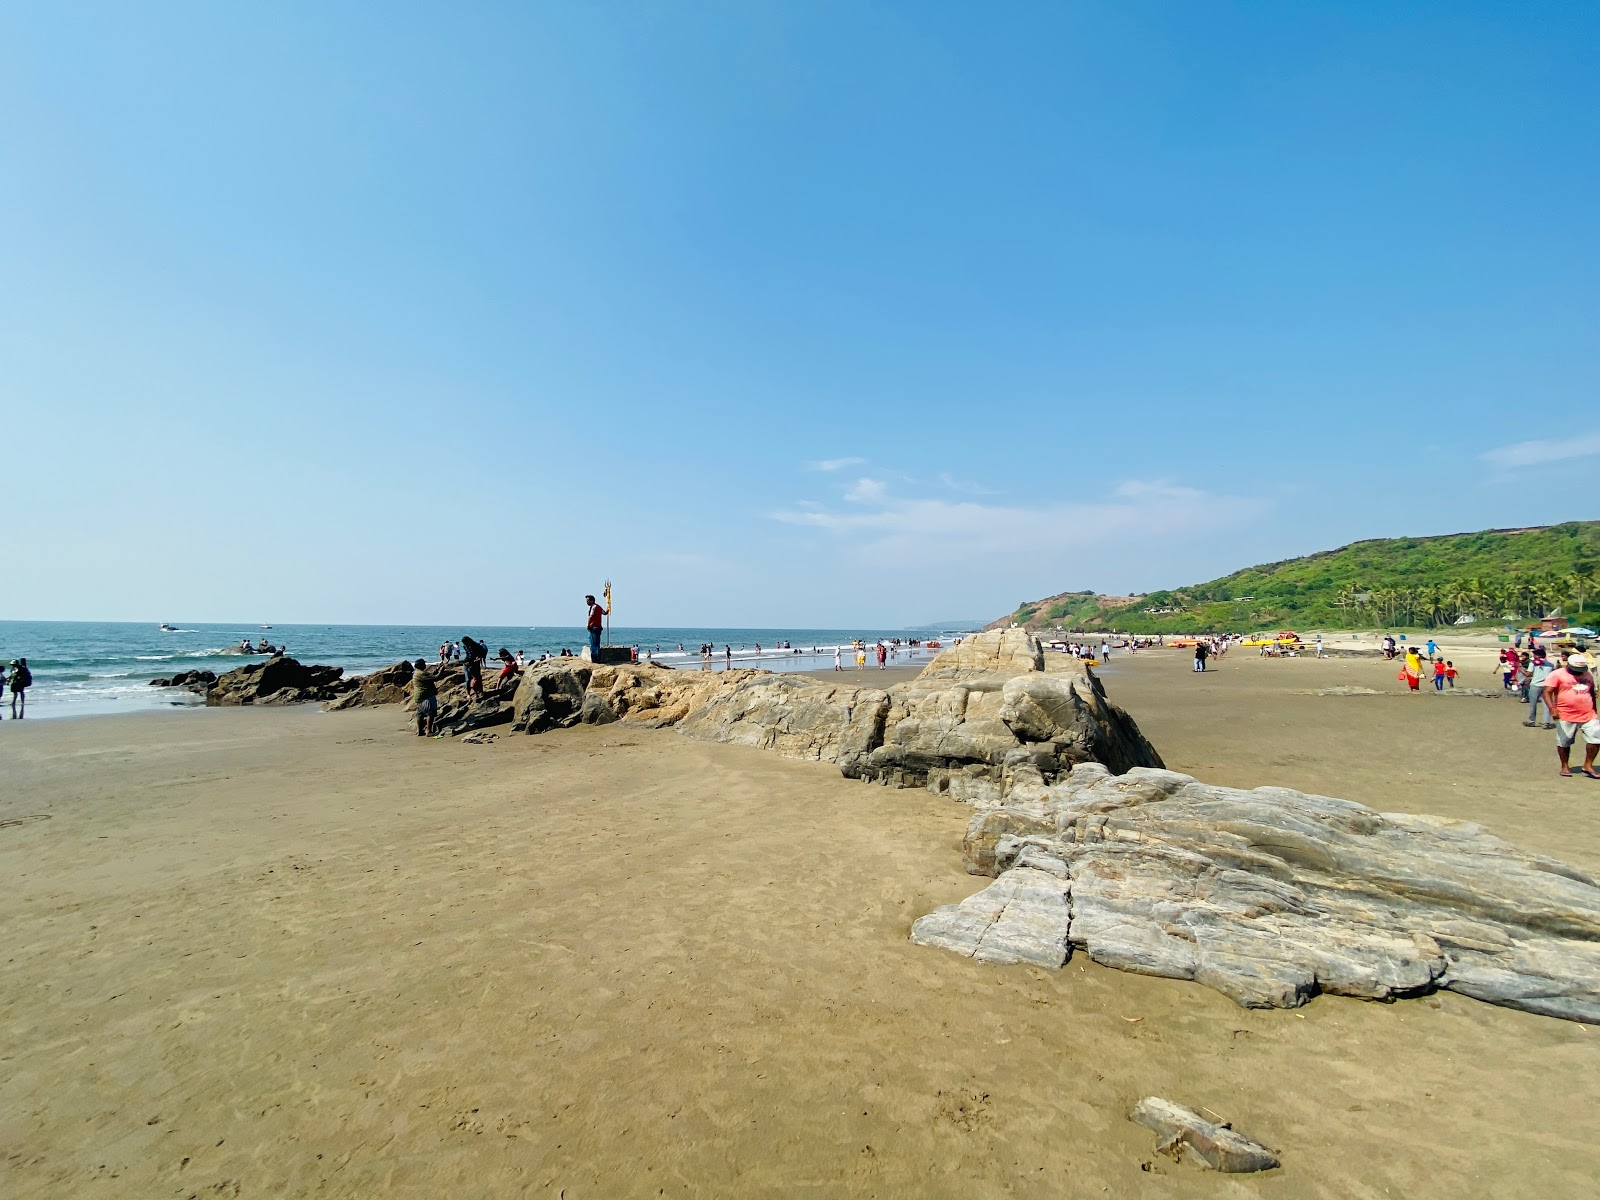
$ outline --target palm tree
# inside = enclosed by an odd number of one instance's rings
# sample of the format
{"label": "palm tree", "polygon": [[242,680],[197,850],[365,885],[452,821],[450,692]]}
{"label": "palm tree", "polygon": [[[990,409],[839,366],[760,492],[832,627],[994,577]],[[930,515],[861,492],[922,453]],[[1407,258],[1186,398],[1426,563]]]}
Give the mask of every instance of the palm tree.
{"label": "palm tree", "polygon": [[1562,582],[1568,594],[1577,600],[1577,608],[1580,613],[1584,610],[1586,595],[1593,590],[1593,568],[1586,564],[1577,564]]}

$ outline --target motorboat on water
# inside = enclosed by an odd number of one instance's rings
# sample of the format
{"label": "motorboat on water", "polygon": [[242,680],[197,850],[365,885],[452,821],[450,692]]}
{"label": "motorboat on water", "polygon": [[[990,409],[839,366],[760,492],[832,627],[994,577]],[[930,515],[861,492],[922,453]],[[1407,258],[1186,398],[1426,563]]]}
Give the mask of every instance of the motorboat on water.
{"label": "motorboat on water", "polygon": [[159,631],[166,632],[180,632],[181,630],[176,626],[166,623],[161,623],[158,627]]}

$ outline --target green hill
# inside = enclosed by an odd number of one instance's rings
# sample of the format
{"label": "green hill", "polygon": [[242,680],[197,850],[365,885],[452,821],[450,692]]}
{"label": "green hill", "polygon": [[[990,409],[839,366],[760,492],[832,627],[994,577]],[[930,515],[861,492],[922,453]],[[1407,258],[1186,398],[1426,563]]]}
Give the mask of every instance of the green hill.
{"label": "green hill", "polygon": [[1023,624],[1032,629],[1100,629],[1142,633],[1174,633],[1288,628],[1437,627],[1468,616],[1481,625],[1539,617],[1557,609],[1570,616],[1584,612],[1600,617],[1600,520],[1543,527],[1424,537],[1369,540],[1300,558],[1251,567],[1210,582],[1133,597],[1108,597],[1089,592],[1065,593],[1025,604],[993,625]]}

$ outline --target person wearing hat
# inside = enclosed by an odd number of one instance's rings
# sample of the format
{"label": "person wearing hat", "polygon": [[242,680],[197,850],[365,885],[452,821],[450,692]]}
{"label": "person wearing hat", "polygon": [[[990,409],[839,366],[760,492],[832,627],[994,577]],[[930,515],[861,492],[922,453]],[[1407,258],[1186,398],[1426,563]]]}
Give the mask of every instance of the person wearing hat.
{"label": "person wearing hat", "polygon": [[1600,717],[1596,711],[1594,677],[1588,657],[1580,652],[1568,656],[1565,666],[1550,673],[1544,684],[1544,694],[1549,710],[1556,717],[1557,749],[1561,777],[1568,777],[1572,774],[1569,761],[1571,746],[1580,732],[1584,736],[1585,756],[1581,773],[1590,778],[1600,779],[1594,768],[1595,757],[1600,748]]}

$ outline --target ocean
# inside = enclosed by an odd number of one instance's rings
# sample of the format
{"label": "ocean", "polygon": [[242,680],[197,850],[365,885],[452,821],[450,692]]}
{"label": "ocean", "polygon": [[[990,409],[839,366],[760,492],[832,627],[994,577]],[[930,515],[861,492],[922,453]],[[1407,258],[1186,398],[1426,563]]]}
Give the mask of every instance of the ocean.
{"label": "ocean", "polygon": [[[263,637],[302,662],[344,666],[347,675],[363,674],[406,658],[436,660],[440,643],[468,634],[488,644],[492,656],[500,647],[524,651],[530,659],[587,644],[583,629],[575,627],[473,627],[318,625],[177,624],[171,632],[143,623],[42,622],[0,621],[0,662],[26,657],[35,682],[27,695],[29,717],[92,715],[192,706],[204,701],[186,692],[149,686],[149,680],[191,670],[210,670],[220,674],[262,656],[245,657],[237,649],[244,638],[255,644]],[[641,661],[651,654],[663,665],[700,667],[696,647],[708,641],[717,647],[716,665],[724,663],[723,648],[731,645],[735,664],[774,670],[818,670],[831,666],[833,649],[860,637],[868,642],[938,638],[936,633],[866,628],[845,630],[617,627],[610,637],[614,644],[639,646]],[[924,662],[932,653],[900,647],[896,663]],[[784,641],[803,653],[775,648]]]}

